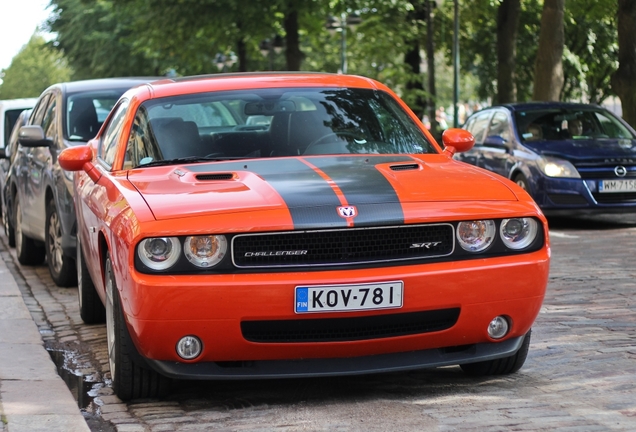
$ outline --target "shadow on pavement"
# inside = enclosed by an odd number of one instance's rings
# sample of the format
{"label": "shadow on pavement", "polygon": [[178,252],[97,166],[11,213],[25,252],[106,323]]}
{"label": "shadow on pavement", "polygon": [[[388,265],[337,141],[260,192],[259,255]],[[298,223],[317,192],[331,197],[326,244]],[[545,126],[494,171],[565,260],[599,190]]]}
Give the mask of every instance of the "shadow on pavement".
{"label": "shadow on pavement", "polygon": [[560,216],[558,217],[554,216],[548,217],[549,229],[568,230],[609,230],[622,229],[636,227],[636,214],[601,214],[590,216],[576,216],[568,217]]}

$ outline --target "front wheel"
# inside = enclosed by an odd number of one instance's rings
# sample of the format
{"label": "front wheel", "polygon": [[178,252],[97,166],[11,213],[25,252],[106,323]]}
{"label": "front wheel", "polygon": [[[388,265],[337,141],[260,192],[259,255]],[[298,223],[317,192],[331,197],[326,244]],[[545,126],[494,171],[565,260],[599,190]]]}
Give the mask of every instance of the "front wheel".
{"label": "front wheel", "polygon": [[528,193],[530,192],[529,190],[528,181],[526,177],[522,174],[517,174],[514,178],[514,182]]}
{"label": "front wheel", "polygon": [[105,308],[96,290],[96,288],[89,273],[78,236],[77,249],[77,260],[76,258],[77,268],[78,296],[79,302],[80,316],[85,324],[90,324],[103,323],[105,320]]}
{"label": "front wheel", "polygon": [[8,240],[9,247],[15,247],[15,231],[11,220],[11,216],[8,211],[8,208],[4,207],[2,215],[2,218],[4,229],[5,234]]}
{"label": "front wheel", "polygon": [[23,265],[39,265],[44,261],[45,255],[45,249],[38,244],[32,239],[25,235],[22,230],[22,216],[21,205],[17,194],[14,199],[14,213],[15,229],[16,253],[19,263]]}
{"label": "front wheel", "polygon": [[115,394],[122,400],[157,397],[166,394],[169,388],[170,380],[154,371],[142,366],[135,361],[135,356],[139,356],[128,331],[120,301],[119,294],[114,277],[112,264],[109,254],[106,259],[105,268],[106,310],[107,341],[108,355],[112,383]]}
{"label": "front wheel", "polygon": [[514,373],[518,371],[524,364],[528,354],[531,335],[531,329],[524,337],[521,347],[514,355],[508,357],[492,360],[460,365],[461,369],[467,374],[475,376],[502,375]]}
{"label": "front wheel", "polygon": [[76,283],[76,271],[74,258],[64,255],[62,247],[62,228],[60,219],[53,198],[48,203],[46,209],[46,236],[45,241],[46,247],[47,261],[51,277],[57,286],[64,287],[74,286]]}

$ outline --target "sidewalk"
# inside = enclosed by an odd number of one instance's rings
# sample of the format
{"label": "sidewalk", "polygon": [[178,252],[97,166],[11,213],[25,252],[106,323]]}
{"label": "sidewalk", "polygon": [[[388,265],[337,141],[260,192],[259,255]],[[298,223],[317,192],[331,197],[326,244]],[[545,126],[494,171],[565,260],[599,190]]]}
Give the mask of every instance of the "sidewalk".
{"label": "sidewalk", "polygon": [[[77,403],[65,383],[59,376],[55,366],[44,346],[37,328],[26,306],[16,283],[4,261],[0,258],[0,419],[0,432],[89,432],[90,430],[78,407]],[[5,247],[0,241],[0,249]]]}

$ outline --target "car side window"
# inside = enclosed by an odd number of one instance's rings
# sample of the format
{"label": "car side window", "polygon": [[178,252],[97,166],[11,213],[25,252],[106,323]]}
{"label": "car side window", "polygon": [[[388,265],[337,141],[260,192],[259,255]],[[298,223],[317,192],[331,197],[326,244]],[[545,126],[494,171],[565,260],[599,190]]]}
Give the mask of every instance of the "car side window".
{"label": "car side window", "polygon": [[135,117],[128,141],[124,164],[124,169],[129,169],[137,167],[143,163],[155,160],[161,160],[162,156],[153,133],[150,129],[147,110],[143,107],[140,107]]}
{"label": "car side window", "polygon": [[488,136],[498,136],[508,141],[510,140],[510,132],[508,116],[503,112],[496,112],[491,121],[490,127],[488,132]]}
{"label": "car side window", "polygon": [[30,123],[28,124],[35,125],[41,125],[48,105],[49,100],[51,95],[50,93],[41,97],[37,104],[34,108],[32,116],[30,118]]}
{"label": "car side window", "polygon": [[98,153],[100,158],[110,167],[113,165],[115,158],[119,140],[123,127],[125,117],[126,109],[128,106],[128,101],[124,101],[117,106],[109,124],[106,128],[100,144]]}
{"label": "car side window", "polygon": [[476,142],[483,143],[483,136],[488,125],[488,122],[493,111],[486,111],[476,115],[475,122],[470,125],[470,129],[468,129],[472,134],[475,138]]}
{"label": "car side window", "polygon": [[46,137],[56,142],[57,134],[56,121],[57,117],[56,106],[56,99],[54,96],[50,98],[50,102],[45,112],[45,115],[42,121],[42,127],[45,137]]}

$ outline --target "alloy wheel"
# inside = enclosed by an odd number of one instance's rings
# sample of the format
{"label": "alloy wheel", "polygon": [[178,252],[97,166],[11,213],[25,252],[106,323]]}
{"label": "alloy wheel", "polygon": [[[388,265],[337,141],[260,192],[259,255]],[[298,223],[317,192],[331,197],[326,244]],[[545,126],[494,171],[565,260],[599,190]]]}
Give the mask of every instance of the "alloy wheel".
{"label": "alloy wheel", "polygon": [[16,219],[15,233],[16,239],[16,250],[19,256],[23,248],[22,224],[21,206],[19,201],[16,200],[15,208],[16,214],[15,221]]}
{"label": "alloy wheel", "polygon": [[106,314],[107,336],[107,343],[109,364],[111,375],[111,380],[116,380],[116,361],[115,326],[115,315],[114,300],[112,271],[110,259],[106,261],[106,270],[105,274],[106,278]]}
{"label": "alloy wheel", "polygon": [[76,264],[77,262],[76,268],[77,274],[78,294],[78,298],[79,302],[80,310],[82,310],[83,300],[82,286],[83,280],[82,266],[80,261],[82,257],[81,255],[82,253],[80,243],[79,236],[77,237],[76,258]]}
{"label": "alloy wheel", "polygon": [[56,274],[60,273],[62,269],[63,263],[62,238],[61,227],[60,221],[56,211],[53,211],[50,216],[48,233],[49,239],[48,244],[49,248],[48,252],[48,256],[50,263]]}

